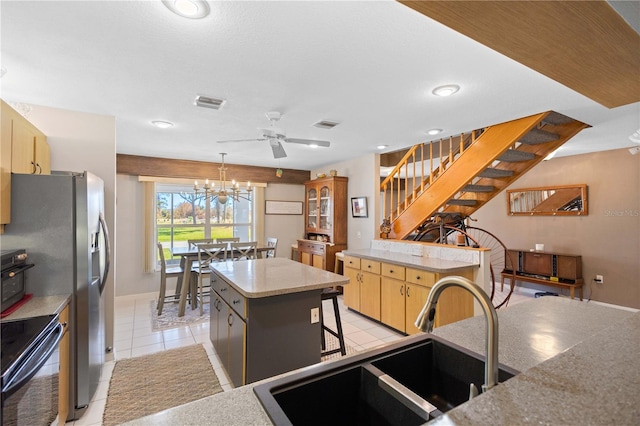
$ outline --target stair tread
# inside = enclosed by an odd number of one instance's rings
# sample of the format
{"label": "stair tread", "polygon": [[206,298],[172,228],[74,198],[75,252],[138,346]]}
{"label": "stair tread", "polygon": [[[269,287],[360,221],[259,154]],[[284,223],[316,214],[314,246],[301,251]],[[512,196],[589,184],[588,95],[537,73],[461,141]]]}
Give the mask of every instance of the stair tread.
{"label": "stair tread", "polygon": [[470,185],[466,185],[463,189],[464,192],[493,192],[495,189],[495,187],[490,185],[480,185],[468,184]]}
{"label": "stair tread", "polygon": [[511,170],[507,170],[491,168],[487,168],[478,175],[479,177],[488,178],[492,178],[509,177],[513,176],[514,172]]}
{"label": "stair tread", "polygon": [[575,121],[575,120],[569,117],[554,111],[551,111],[543,120],[542,118],[542,123],[554,125],[560,125],[569,123]]}
{"label": "stair tread", "polygon": [[558,139],[558,135],[553,133],[538,129],[532,129],[526,134],[521,138],[518,141],[524,144],[530,145],[534,145],[554,141]]}
{"label": "stair tread", "polygon": [[474,206],[477,204],[477,200],[463,199],[450,199],[447,203],[448,205],[467,206]]}
{"label": "stair tread", "polygon": [[510,149],[499,156],[498,159],[499,161],[510,162],[518,162],[529,161],[535,159],[536,155],[532,153]]}

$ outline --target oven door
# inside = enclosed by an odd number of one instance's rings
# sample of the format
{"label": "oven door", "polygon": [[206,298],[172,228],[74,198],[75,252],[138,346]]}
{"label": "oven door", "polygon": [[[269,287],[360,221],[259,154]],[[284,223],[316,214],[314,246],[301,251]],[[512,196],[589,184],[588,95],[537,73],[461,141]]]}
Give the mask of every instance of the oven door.
{"label": "oven door", "polygon": [[58,389],[59,357],[58,346],[63,334],[63,327],[55,317],[27,350],[19,356],[11,366],[7,368],[2,377],[1,411],[0,422],[3,426],[18,425],[50,425],[56,418],[58,410]]}

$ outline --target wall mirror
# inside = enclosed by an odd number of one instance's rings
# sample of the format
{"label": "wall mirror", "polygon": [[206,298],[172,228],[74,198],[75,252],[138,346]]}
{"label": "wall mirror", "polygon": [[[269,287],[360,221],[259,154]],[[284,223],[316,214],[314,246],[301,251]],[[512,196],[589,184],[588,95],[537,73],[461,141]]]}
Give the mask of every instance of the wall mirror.
{"label": "wall mirror", "polygon": [[524,188],[511,190],[507,190],[507,207],[509,215],[562,215],[566,216],[575,215],[588,215],[587,190],[587,185],[583,184],[574,185],[554,186],[534,188]]}

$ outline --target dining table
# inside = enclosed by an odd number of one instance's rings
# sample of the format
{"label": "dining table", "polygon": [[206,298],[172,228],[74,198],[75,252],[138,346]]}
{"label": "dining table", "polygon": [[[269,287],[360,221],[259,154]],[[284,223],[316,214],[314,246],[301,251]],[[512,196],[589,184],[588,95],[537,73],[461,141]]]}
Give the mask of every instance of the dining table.
{"label": "dining table", "polygon": [[[181,267],[183,268],[184,274],[181,280],[181,288],[178,309],[178,317],[185,316],[186,302],[189,290],[191,286],[191,271],[193,264],[198,258],[198,248],[194,246],[190,246],[188,247],[175,247],[170,249],[171,255],[174,257],[181,257]],[[257,258],[262,258],[264,253],[274,250],[273,247],[257,247],[256,250],[257,254]],[[237,250],[227,249],[226,253],[232,260],[234,254],[242,254]]]}

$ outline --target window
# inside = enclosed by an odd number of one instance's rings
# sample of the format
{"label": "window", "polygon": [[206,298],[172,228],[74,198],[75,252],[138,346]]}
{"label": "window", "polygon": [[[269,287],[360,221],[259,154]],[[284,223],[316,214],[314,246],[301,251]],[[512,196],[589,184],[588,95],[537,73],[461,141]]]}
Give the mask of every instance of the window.
{"label": "window", "polygon": [[166,259],[172,259],[169,250],[176,247],[186,247],[189,240],[195,239],[239,237],[241,241],[250,241],[255,240],[255,234],[253,216],[253,201],[249,200],[249,194],[241,191],[238,201],[229,196],[225,204],[219,203],[217,197],[205,197],[204,192],[194,193],[193,188],[185,185],[163,184],[158,184],[156,188],[156,233],[157,241],[163,244]]}

